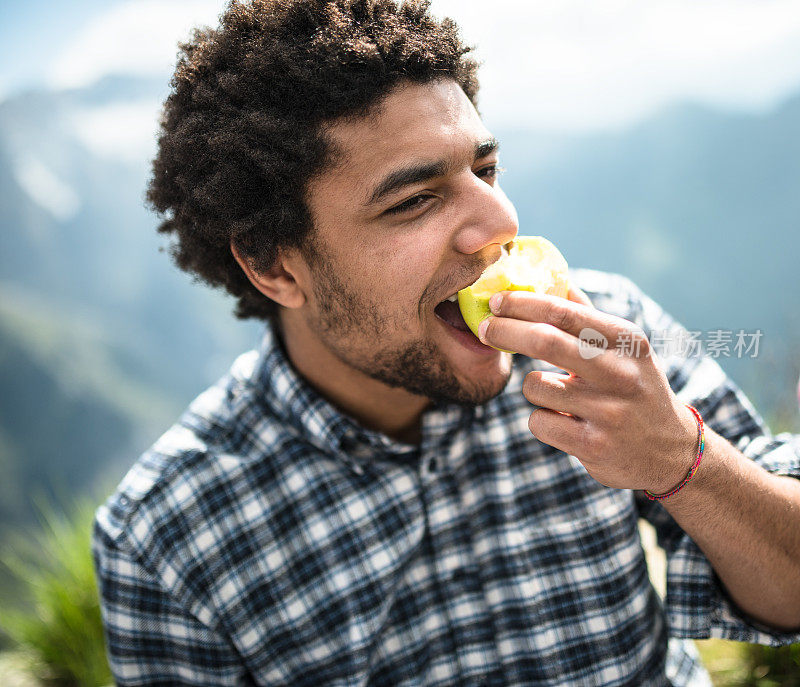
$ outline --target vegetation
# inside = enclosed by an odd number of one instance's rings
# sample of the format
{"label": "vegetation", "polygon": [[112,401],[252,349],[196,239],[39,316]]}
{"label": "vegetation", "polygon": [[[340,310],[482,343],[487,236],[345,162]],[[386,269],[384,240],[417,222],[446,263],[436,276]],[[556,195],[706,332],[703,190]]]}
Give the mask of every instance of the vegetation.
{"label": "vegetation", "polygon": [[715,687],[800,687],[800,643],[782,647],[771,647],[719,640],[704,640],[696,642],[704,664],[710,673]]}
{"label": "vegetation", "polygon": [[58,512],[50,505],[39,505],[40,529],[30,538],[18,536],[12,545],[7,546],[0,559],[16,578],[27,597],[23,608],[10,608],[7,599],[0,608],[0,625],[5,635],[19,648],[16,658],[25,661],[27,672],[43,684],[60,685],[66,687],[96,687],[112,683],[111,674],[107,663],[96,583],[90,549],[91,525],[95,508],[93,500],[83,499],[73,505],[68,513]]}

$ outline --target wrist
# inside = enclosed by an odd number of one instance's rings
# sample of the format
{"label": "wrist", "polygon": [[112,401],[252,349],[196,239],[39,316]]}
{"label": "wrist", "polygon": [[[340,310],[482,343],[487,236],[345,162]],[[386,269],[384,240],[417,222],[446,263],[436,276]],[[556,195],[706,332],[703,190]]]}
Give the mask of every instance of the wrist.
{"label": "wrist", "polygon": [[645,489],[645,494],[652,500],[661,500],[673,495],[682,489],[693,477],[699,467],[705,447],[705,428],[701,417],[693,407],[686,404],[679,404],[678,415],[681,425],[681,429],[673,435],[675,440],[668,452],[667,456],[660,464],[666,467],[650,487]]}

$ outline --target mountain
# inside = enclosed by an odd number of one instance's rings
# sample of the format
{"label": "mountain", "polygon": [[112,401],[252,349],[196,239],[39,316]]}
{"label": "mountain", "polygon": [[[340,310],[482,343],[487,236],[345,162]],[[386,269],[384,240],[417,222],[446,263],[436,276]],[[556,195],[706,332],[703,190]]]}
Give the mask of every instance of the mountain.
{"label": "mountain", "polygon": [[158,219],[144,207],[143,197],[152,150],[151,133],[160,97],[159,86],[142,81],[108,79],[81,91],[26,93],[0,104],[0,377],[4,394],[0,406],[0,465],[9,468],[0,497],[0,519],[10,524],[31,518],[31,495],[39,490],[49,493],[56,484],[60,494],[110,487],[142,450],[158,437],[192,398],[222,374],[236,355],[257,343],[258,324],[237,322],[230,314],[233,300],[195,285],[172,265],[155,230]]}
{"label": "mountain", "polygon": [[[233,300],[196,284],[172,265],[156,232],[157,218],[144,208],[143,195],[154,147],[154,122],[167,85],[140,80],[109,77],[91,87],[75,91],[22,93],[0,104],[0,458],[5,477],[0,488],[0,518],[10,524],[31,518],[31,495],[41,489],[67,493],[110,488],[143,449],[152,443],[193,397],[225,371],[236,354],[255,345],[261,326],[232,318]],[[689,104],[673,107],[632,128],[609,133],[571,137],[526,130],[494,131],[502,143],[503,185],[518,209],[522,233],[546,235],[557,243],[571,264],[626,273],[689,329],[763,329],[759,358],[719,358],[722,365],[769,416],[797,419],[794,389],[800,369],[791,344],[800,340],[800,319],[796,304],[800,289],[800,230],[800,96],[760,116],[715,110]]]}
{"label": "mountain", "polygon": [[749,114],[717,110],[694,104],[674,105],[632,129],[571,138],[521,130],[500,132],[502,165],[508,169],[502,184],[517,208],[523,233],[548,235],[558,244],[571,264],[623,273],[634,281],[688,329],[702,332],[702,341],[714,329],[750,334],[762,329],[757,357],[720,356],[716,359],[762,410],[799,430],[795,388],[800,374],[800,359],[796,353],[800,336],[800,103],[799,94],[769,113]]}

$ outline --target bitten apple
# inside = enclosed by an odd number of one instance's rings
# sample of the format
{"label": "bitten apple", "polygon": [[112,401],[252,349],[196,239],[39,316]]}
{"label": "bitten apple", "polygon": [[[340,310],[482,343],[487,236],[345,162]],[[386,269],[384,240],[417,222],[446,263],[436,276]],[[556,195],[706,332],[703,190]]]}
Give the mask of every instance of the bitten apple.
{"label": "bitten apple", "polygon": [[480,323],[490,315],[489,300],[494,293],[506,290],[516,290],[555,295],[566,298],[569,290],[567,262],[557,248],[548,240],[541,236],[517,236],[508,246],[508,250],[494,263],[488,267],[474,283],[458,292],[459,307],[464,320],[472,332],[477,336]]}

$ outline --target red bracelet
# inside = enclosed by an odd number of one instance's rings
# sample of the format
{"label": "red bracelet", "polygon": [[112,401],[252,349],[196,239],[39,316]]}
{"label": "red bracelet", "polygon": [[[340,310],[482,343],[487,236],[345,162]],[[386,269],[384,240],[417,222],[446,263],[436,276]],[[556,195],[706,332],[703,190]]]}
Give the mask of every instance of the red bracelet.
{"label": "red bracelet", "polygon": [[663,500],[679,492],[694,476],[700,464],[702,458],[704,447],[704,425],[702,417],[694,407],[688,404],[685,404],[695,416],[698,428],[698,447],[696,459],[683,481],[670,491],[666,493],[658,495],[647,490],[643,491],[650,500]]}

